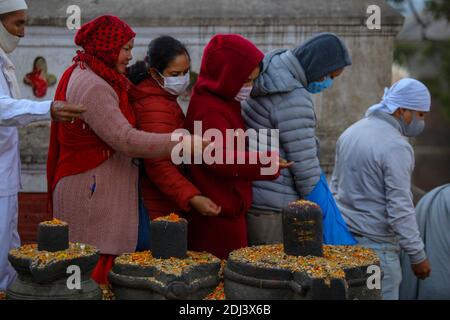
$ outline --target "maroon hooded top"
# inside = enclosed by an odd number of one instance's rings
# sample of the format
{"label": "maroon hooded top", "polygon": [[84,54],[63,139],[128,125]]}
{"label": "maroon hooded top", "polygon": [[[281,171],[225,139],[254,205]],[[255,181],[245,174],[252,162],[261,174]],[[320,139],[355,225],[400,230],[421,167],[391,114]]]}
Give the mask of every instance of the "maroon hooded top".
{"label": "maroon hooded top", "polygon": [[[261,175],[262,164],[248,164],[250,153],[239,150],[246,158],[245,164],[234,164],[190,165],[189,169],[192,183],[206,196],[222,207],[222,212],[216,217],[206,217],[194,211],[187,216],[189,223],[189,249],[197,251],[207,251],[222,259],[227,259],[230,252],[239,248],[247,246],[247,235],[246,214],[252,203],[252,180],[269,180],[276,179],[280,173],[271,176]],[[241,104],[234,99],[254,69],[258,67],[264,56],[251,42],[239,35],[215,35],[204,50],[200,73],[188,109],[185,126],[190,132],[194,134],[194,121],[202,121],[203,134],[208,129],[219,129],[226,138],[226,129],[241,129],[246,130],[244,121],[241,115]],[[224,154],[231,152],[235,158],[238,153],[235,146],[235,150],[225,150]]]}

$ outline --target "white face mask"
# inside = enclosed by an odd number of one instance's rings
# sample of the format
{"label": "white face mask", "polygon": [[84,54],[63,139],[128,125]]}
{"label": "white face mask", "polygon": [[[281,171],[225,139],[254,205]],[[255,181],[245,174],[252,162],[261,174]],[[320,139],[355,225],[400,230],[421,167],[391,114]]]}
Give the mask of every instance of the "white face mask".
{"label": "white face mask", "polygon": [[162,77],[164,81],[163,85],[160,84],[161,87],[168,92],[173,95],[178,96],[185,92],[188,87],[190,83],[190,74],[188,71],[184,76],[174,77],[165,77],[160,73],[158,72],[161,77]]}
{"label": "white face mask", "polygon": [[247,86],[249,87],[242,87],[240,91],[238,93],[235,98],[236,101],[241,102],[248,99],[250,96],[251,92],[253,88],[252,86]]}
{"label": "white face mask", "polygon": [[0,20],[0,47],[8,54],[12,52],[18,46],[20,39],[20,37],[13,35],[7,31],[2,22]]}

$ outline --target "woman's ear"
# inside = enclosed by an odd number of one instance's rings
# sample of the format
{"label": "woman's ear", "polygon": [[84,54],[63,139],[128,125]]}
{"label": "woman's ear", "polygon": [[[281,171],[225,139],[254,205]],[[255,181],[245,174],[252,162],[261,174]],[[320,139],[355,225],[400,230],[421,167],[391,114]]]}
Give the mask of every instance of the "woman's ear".
{"label": "woman's ear", "polygon": [[153,68],[149,68],[148,71],[149,75],[156,81],[159,83],[164,81],[163,80],[163,79],[159,72],[158,73],[157,69],[152,67]]}

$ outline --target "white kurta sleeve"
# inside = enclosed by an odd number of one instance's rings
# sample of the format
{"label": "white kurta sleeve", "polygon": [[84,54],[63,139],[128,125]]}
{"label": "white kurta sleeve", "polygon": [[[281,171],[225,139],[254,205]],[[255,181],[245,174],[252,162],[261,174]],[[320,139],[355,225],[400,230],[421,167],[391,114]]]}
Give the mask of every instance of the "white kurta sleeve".
{"label": "white kurta sleeve", "polygon": [[49,113],[52,101],[43,101],[39,102],[25,99],[14,99],[6,95],[0,95],[0,126],[20,126],[28,124],[35,121],[46,120],[50,120],[50,115]]}
{"label": "white kurta sleeve", "polygon": [[14,99],[10,97],[10,91],[3,72],[0,72],[0,126],[20,126],[28,124],[35,121],[46,120],[50,119],[49,111],[50,111],[52,101],[34,101],[26,99]]}

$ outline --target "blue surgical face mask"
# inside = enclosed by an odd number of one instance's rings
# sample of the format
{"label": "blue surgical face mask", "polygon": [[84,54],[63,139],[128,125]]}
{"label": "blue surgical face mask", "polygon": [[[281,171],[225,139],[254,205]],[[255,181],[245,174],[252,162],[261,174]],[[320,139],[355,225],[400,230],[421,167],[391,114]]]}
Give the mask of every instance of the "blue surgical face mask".
{"label": "blue surgical face mask", "polygon": [[422,133],[424,131],[425,127],[425,120],[418,120],[415,113],[413,113],[413,118],[411,122],[412,123],[407,124],[404,119],[403,116],[400,121],[404,135],[408,137],[416,137]]}
{"label": "blue surgical face mask", "polygon": [[308,87],[306,88],[310,93],[315,94],[321,93],[323,91],[328,88],[332,87],[334,80],[329,76],[327,76],[323,81],[319,82],[313,82],[309,83]]}

